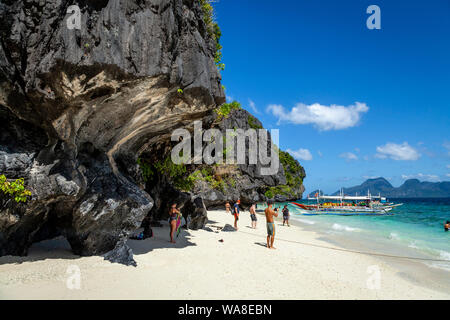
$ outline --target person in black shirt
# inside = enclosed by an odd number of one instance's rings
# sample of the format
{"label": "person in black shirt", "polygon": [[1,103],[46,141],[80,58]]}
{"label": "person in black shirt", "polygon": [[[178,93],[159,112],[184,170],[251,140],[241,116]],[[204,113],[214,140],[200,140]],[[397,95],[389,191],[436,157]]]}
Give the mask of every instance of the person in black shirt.
{"label": "person in black shirt", "polygon": [[288,210],[287,205],[285,205],[282,211],[283,215],[283,226],[284,226],[286,222],[289,227],[290,227],[289,222],[289,208]]}

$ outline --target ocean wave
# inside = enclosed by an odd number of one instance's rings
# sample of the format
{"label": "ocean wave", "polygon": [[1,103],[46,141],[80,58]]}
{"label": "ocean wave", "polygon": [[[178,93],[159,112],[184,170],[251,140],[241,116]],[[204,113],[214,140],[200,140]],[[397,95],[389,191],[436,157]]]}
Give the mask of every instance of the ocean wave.
{"label": "ocean wave", "polygon": [[428,264],[429,266],[440,269],[448,271],[450,271],[450,252],[445,251],[443,250],[439,250],[439,258],[443,260],[448,260],[448,262],[442,261],[444,262],[433,262]]}
{"label": "ocean wave", "polygon": [[391,232],[388,238],[391,240],[400,240],[400,236],[396,233],[392,232],[392,234]]}
{"label": "ocean wave", "polygon": [[418,249],[419,249],[419,248],[416,243],[416,241],[411,242],[408,246],[409,248]]}
{"label": "ocean wave", "polygon": [[450,252],[444,251],[445,250],[441,250],[439,251],[440,255],[440,259],[447,260],[450,262]]}
{"label": "ocean wave", "polygon": [[448,262],[437,262],[427,263],[427,265],[431,267],[436,268],[447,271],[450,271],[450,261]]}
{"label": "ocean wave", "polygon": [[304,219],[295,219],[298,221],[302,223],[310,225],[314,225],[315,223],[316,222]]}
{"label": "ocean wave", "polygon": [[357,228],[353,228],[348,226],[335,223],[332,227],[334,230],[342,231],[355,232],[357,232],[361,230]]}

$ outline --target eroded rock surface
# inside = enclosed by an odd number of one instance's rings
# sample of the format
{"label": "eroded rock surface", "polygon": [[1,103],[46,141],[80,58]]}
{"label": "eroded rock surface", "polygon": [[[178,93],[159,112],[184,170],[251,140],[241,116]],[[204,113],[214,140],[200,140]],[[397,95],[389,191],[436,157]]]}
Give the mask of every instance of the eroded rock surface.
{"label": "eroded rock surface", "polygon": [[[0,255],[24,255],[33,242],[59,235],[66,237],[75,253],[83,255],[102,254],[111,250],[133,230],[139,227],[154,204],[152,197],[142,189],[136,178],[138,155],[144,151],[151,151],[154,145],[168,140],[174,128],[186,126],[199,119],[225,100],[218,72],[214,62],[215,44],[206,31],[198,1],[188,0],[157,0],[47,1],[37,0],[15,1],[3,0],[0,4],[0,115],[3,126],[0,135],[0,172],[11,178],[24,177],[33,199],[26,204],[17,205],[12,202],[0,210]],[[76,3],[81,9],[81,30],[67,28],[67,8]]]}

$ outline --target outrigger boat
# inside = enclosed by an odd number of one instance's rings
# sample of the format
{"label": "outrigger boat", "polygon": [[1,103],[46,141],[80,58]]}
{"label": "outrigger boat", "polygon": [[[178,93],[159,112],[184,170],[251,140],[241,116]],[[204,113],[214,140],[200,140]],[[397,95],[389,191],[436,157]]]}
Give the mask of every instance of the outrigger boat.
{"label": "outrigger boat", "polygon": [[392,215],[391,211],[396,207],[403,205],[404,204],[399,204],[387,203],[386,198],[380,195],[376,196],[372,196],[369,191],[367,196],[350,196],[344,195],[342,189],[340,195],[336,196],[329,196],[321,195],[318,193],[313,197],[308,197],[308,200],[315,200],[317,204],[307,205],[294,202],[290,203],[301,209],[300,210],[303,215],[340,215],[344,216],[361,215]]}

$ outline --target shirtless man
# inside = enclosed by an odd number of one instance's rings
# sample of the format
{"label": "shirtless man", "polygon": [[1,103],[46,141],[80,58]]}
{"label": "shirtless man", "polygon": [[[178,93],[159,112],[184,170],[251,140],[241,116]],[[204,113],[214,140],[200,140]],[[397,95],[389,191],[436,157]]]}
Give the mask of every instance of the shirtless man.
{"label": "shirtless man", "polygon": [[447,233],[450,229],[450,221],[447,221],[444,225],[444,229]]}
{"label": "shirtless man", "polygon": [[267,241],[267,248],[271,249],[275,249],[277,248],[273,247],[275,235],[275,225],[274,221],[273,216],[278,217],[278,213],[273,210],[272,209],[272,203],[268,201],[268,207],[265,211],[266,220],[267,224],[267,234],[268,232]]}
{"label": "shirtless man", "polygon": [[225,205],[226,213],[231,213],[231,206],[229,202],[227,201]]}

